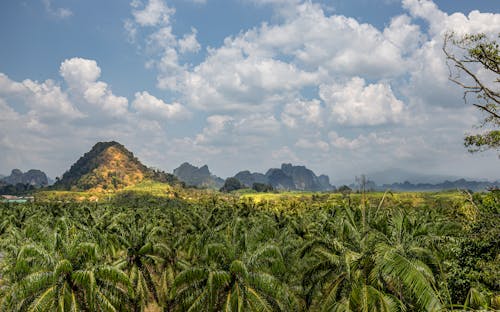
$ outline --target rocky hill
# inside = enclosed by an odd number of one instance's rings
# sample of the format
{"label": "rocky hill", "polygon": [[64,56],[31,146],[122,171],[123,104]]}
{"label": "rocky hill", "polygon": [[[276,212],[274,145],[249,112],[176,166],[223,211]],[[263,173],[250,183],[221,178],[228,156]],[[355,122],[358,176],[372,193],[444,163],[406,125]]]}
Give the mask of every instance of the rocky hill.
{"label": "rocky hill", "polygon": [[210,188],[217,189],[221,188],[224,183],[224,180],[214,175],[212,175],[207,165],[200,167],[196,167],[186,162],[182,164],[178,168],[174,169],[173,173],[179,180],[184,182],[189,186],[194,186],[204,188]]}
{"label": "rocky hill", "polygon": [[1,179],[2,182],[7,185],[26,184],[36,187],[44,187],[48,185],[48,179],[46,175],[43,171],[32,169],[24,173],[18,169],[13,169],[10,175],[2,178]]}
{"label": "rocky hill", "polygon": [[152,180],[171,183],[178,181],[173,175],[151,169],[142,164],[134,155],[118,142],[112,141],[110,142],[100,142],[94,145],[90,151],[86,153],[59,179],[53,185],[53,189],[76,190],[89,190],[102,191],[119,189],[136,184],[145,180]]}
{"label": "rocky hill", "polygon": [[295,166],[291,164],[282,164],[280,168],[272,168],[267,171],[266,174],[258,173],[251,173],[248,171],[242,171],[233,176],[236,178],[243,184],[248,187],[250,187],[255,183],[271,184],[274,189],[283,190],[321,191],[326,191],[333,190],[334,186],[330,185],[329,177],[325,175],[316,176],[314,172],[304,166]]}
{"label": "rocky hill", "polygon": [[269,179],[264,174],[260,173],[251,173],[250,171],[246,170],[245,171],[241,171],[237,173],[234,177],[240,181],[245,186],[250,188],[255,183],[269,184]]}

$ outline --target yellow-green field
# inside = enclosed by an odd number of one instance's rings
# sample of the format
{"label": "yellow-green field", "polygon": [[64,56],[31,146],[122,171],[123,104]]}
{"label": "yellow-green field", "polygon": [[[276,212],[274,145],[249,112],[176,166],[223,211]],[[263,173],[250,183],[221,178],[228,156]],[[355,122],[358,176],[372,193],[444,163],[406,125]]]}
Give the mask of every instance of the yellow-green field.
{"label": "yellow-green field", "polygon": [[339,202],[348,199],[355,202],[359,202],[363,199],[373,204],[381,201],[395,203],[407,203],[414,207],[427,204],[437,201],[461,201],[467,197],[463,192],[457,191],[435,192],[367,192],[366,194],[352,193],[348,195],[344,195],[340,193],[287,191],[268,193],[261,193],[242,191],[238,191],[228,194],[224,194],[214,190],[190,189],[185,189],[164,183],[160,183],[152,181],[145,181],[136,185],[127,187],[121,190],[115,191],[100,192],[96,191],[60,191],[54,190],[46,191],[40,191],[35,194],[36,201],[73,201],[80,202],[84,201],[99,202],[108,201],[116,197],[130,192],[157,197],[179,198],[187,200],[195,200],[201,197],[217,195],[225,197],[238,198],[244,201],[251,201],[258,203],[285,201],[291,200],[296,201]]}

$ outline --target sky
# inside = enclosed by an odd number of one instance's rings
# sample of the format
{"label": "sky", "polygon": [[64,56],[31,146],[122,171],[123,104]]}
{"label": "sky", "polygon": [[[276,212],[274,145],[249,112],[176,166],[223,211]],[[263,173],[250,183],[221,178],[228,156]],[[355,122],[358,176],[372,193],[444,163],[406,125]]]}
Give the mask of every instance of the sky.
{"label": "sky", "polygon": [[14,168],[43,170],[51,177],[61,176],[74,162],[97,142],[114,140],[123,144],[147,165],[170,172],[184,161],[200,166],[207,164],[213,173],[222,177],[232,176],[241,170],[263,172],[284,162],[307,166],[318,174],[328,174],[332,182],[351,181],[358,175],[398,168],[423,174],[495,180],[500,179],[500,160],[496,151],[470,154],[463,145],[463,135],[480,131],[476,126],[484,116],[462,100],[463,91],[448,80],[449,72],[442,50],[444,35],[452,30],[457,36],[481,32],[493,37],[500,32],[500,6],[497,0],[401,0],[352,0],[322,1],[283,0],[86,0],[4,0],[0,5],[0,173],[7,174]]}

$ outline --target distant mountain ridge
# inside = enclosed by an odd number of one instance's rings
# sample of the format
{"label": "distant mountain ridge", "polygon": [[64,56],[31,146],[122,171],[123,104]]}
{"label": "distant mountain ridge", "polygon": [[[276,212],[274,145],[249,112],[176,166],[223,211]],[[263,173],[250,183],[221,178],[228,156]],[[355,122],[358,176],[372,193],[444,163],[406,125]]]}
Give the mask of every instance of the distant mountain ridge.
{"label": "distant mountain ridge", "polygon": [[283,163],[280,168],[272,168],[267,171],[266,174],[258,173],[252,173],[247,170],[238,172],[234,177],[247,187],[252,187],[253,183],[259,183],[270,184],[274,189],[281,190],[321,191],[330,191],[336,188],[330,184],[328,176],[324,175],[317,176],[313,171],[303,166],[295,166],[289,163]]}
{"label": "distant mountain ridge", "polygon": [[194,166],[187,162],[185,162],[178,167],[179,168],[174,169],[173,174],[181,181],[185,183],[189,186],[194,186],[204,188],[209,188],[220,189],[224,183],[223,179],[212,174],[211,173],[207,165],[197,168],[199,167]]}
{"label": "distant mountain ridge", "polygon": [[402,183],[385,184],[379,188],[380,190],[385,189],[389,189],[399,191],[432,191],[451,190],[462,189],[460,190],[482,191],[490,189],[500,189],[500,181],[491,182],[479,181],[468,181],[464,179],[459,179],[454,181],[446,181],[439,183],[434,184],[428,183],[420,183],[414,184],[407,181]]}
{"label": "distant mountain ridge", "polygon": [[438,184],[444,181],[456,181],[463,177],[449,175],[431,174],[426,174],[420,173],[398,168],[392,168],[384,170],[373,172],[366,175],[369,179],[381,184],[392,184],[398,182],[402,182],[407,181],[414,184],[426,183],[431,184]]}
{"label": "distant mountain ridge", "polygon": [[27,194],[37,189],[47,186],[49,182],[46,174],[42,171],[34,169],[29,170],[24,173],[18,169],[13,169],[9,176],[3,176],[0,179],[0,195],[22,195]]}
{"label": "distant mountain ridge", "polygon": [[[129,151],[122,145],[114,140],[110,142],[99,142],[73,164],[51,188],[58,190],[116,190],[148,180],[171,183],[182,181],[188,185],[200,187],[218,189],[224,184],[224,180],[211,173],[206,164],[198,168],[186,162],[182,164],[171,174],[150,168],[144,165]],[[369,175],[364,189],[371,190],[420,191],[434,191],[460,189],[466,189],[474,191],[481,191],[500,188],[500,180],[492,182],[461,179],[441,179],[446,176],[421,174],[399,169],[390,169]],[[246,187],[252,187],[254,183],[271,185],[275,190],[328,191],[336,190],[327,175],[317,175],[311,170],[306,167],[283,163],[280,168],[270,168],[265,174],[246,170],[238,172],[234,177]],[[34,190],[35,188],[48,186],[51,181],[43,171],[32,169],[24,173],[18,169],[14,169],[9,176],[0,175],[0,186],[5,192]],[[349,184],[353,189],[357,189],[359,185]],[[435,183],[431,182],[413,182],[416,181],[440,181]],[[11,187],[13,186],[24,187],[24,190]],[[392,181],[406,181],[396,183]]]}
{"label": "distant mountain ridge", "polygon": [[119,189],[136,184],[148,179],[163,182],[168,182],[172,183],[178,181],[173,175],[169,174],[149,168],[144,165],[128,150],[122,145],[114,140],[110,142],[99,142],[93,146],[91,150],[78,159],[71,167],[61,178],[57,180],[53,186],[54,189],[75,190],[94,190],[98,191],[113,190]]}
{"label": "distant mountain ridge", "polygon": [[[384,191],[388,190],[397,191],[434,191],[459,190],[467,190],[475,192],[493,189],[500,189],[500,180],[492,182],[484,181],[469,181],[465,179],[459,179],[452,181],[447,180],[443,182],[432,184],[434,183],[412,183],[408,181],[381,185],[372,180],[368,179],[365,184],[364,189],[368,191]],[[348,186],[354,190],[361,190],[361,185],[353,183]]]}
{"label": "distant mountain ridge", "polygon": [[9,176],[5,176],[0,179],[5,185],[28,184],[35,187],[46,187],[49,183],[47,175],[43,171],[35,169],[31,169],[24,173],[18,169],[13,169]]}

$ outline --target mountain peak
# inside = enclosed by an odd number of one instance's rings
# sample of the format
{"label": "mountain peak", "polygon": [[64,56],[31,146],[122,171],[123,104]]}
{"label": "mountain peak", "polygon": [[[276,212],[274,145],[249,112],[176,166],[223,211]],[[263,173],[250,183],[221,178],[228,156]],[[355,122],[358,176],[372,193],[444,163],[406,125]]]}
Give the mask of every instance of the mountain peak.
{"label": "mountain peak", "polygon": [[146,179],[168,181],[172,182],[173,178],[164,173],[156,172],[142,164],[133,154],[121,144],[115,141],[108,142],[99,142],[94,145],[89,152],[85,153],[68,171],[64,173],[61,179],[55,183],[54,188],[65,189],[87,190],[91,189],[99,191],[119,189],[136,184]]}

